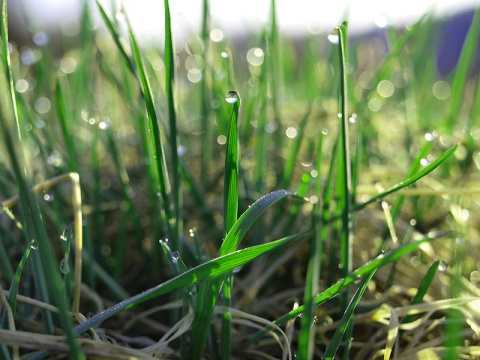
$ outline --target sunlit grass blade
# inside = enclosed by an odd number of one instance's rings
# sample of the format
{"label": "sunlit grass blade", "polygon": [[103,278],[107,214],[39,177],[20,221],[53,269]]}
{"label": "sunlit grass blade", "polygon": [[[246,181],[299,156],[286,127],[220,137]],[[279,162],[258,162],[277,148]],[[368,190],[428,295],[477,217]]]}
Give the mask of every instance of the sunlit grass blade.
{"label": "sunlit grass blade", "polygon": [[[136,66],[138,70],[138,74],[141,82],[147,114],[149,122],[149,126],[153,151],[153,156],[155,163],[159,182],[160,192],[162,201],[164,224],[168,225],[170,235],[173,234],[174,229],[170,220],[173,219],[170,182],[166,163],[165,154],[161,137],[161,133],[158,119],[149,82],[144,69],[143,63],[134,34],[132,29],[130,28],[129,32],[131,44]],[[177,245],[174,246],[175,250]]]}
{"label": "sunlit grass blade", "polygon": [[[238,134],[238,116],[241,100],[239,94],[234,90],[230,90],[227,95],[227,100],[229,103],[233,102],[232,110],[228,130],[225,165],[224,184],[224,236],[226,236],[237,220],[238,216],[238,183],[239,157]],[[223,314],[222,329],[222,359],[229,359],[231,350],[230,341],[230,328],[231,314],[227,311]],[[232,299],[231,299],[233,283],[233,274],[227,274],[223,286],[224,306],[228,308],[232,306]]]}
{"label": "sunlit grass blade", "polygon": [[450,106],[447,118],[446,124],[449,130],[452,129],[455,124],[458,120],[458,116],[464,99],[464,94],[471,65],[475,57],[474,55],[478,45],[478,39],[480,35],[480,8],[477,8],[474,14],[474,16],[464,44],[455,70],[455,74],[453,80],[451,95]]}
{"label": "sunlit grass blade", "polygon": [[166,78],[165,89],[167,100],[169,123],[169,128],[170,134],[169,139],[171,162],[172,179],[173,183],[172,192],[173,208],[172,217],[169,217],[169,222],[174,222],[171,230],[173,230],[172,237],[174,251],[175,250],[181,251],[182,245],[183,219],[182,212],[183,204],[181,170],[181,166],[178,153],[179,145],[176,110],[175,111],[173,86],[175,79],[175,66],[174,62],[175,56],[173,46],[169,1],[164,0],[165,28],[165,58]]}
{"label": "sunlit grass blade", "polygon": [[322,358],[326,360],[333,360],[342,339],[346,333],[348,328],[349,327],[353,326],[353,312],[358,304],[376,270],[374,270],[365,276],[359,288],[356,292],[343,315],[339,326],[335,332],[333,337],[330,342]]}
{"label": "sunlit grass blade", "polygon": [[[132,308],[144,302],[168,293],[185,286],[192,285],[199,281],[206,279],[215,279],[222,276],[238,267],[243,265],[268,252],[292,242],[297,241],[307,236],[310,232],[306,231],[264,244],[251,247],[240,250],[218,257],[185,272],[161,284],[123,301],[90,318],[86,321],[75,328],[75,333],[79,335],[117,314],[121,312]],[[45,351],[40,351],[30,358],[34,360],[44,359],[49,353]]]}
{"label": "sunlit grass blade", "polygon": [[[379,256],[355,270],[346,277],[339,280],[334,284],[325,290],[317,294],[314,299],[314,305],[319,306],[340,294],[343,289],[358,281],[358,279],[390,263],[398,260],[419,248],[424,243],[429,242],[442,236],[443,235],[450,235],[448,234],[439,234],[434,237],[425,237],[420,240],[403,245],[392,251]],[[288,321],[304,314],[306,306],[302,305],[297,308],[276,319],[273,323],[279,326],[282,325]],[[249,342],[249,344],[253,344],[261,338],[266,331],[261,331],[254,336]]]}
{"label": "sunlit grass blade", "polygon": [[387,190],[377,195],[373,196],[368,200],[363,203],[354,206],[353,210],[358,211],[364,208],[368,205],[384,197],[393,193],[409,186],[413,184],[434,170],[443,163],[454,153],[458,146],[457,144],[449,149],[441,156],[432,162],[416,174],[403,181]]}
{"label": "sunlit grass blade", "polygon": [[[347,22],[344,22],[341,26],[337,28],[339,39],[338,45],[340,65],[340,84],[339,88],[340,110],[340,124],[336,182],[336,194],[338,198],[337,208],[341,218],[340,241],[340,254],[341,276],[345,277],[352,271],[352,259],[353,221],[351,208],[353,200],[351,170],[352,172],[352,166],[349,141],[349,125],[347,109],[347,101],[348,97],[347,88],[347,75],[346,71],[347,53]],[[350,347],[350,338],[349,333],[352,328],[352,324],[347,328],[346,344],[343,357],[347,359]],[[348,305],[349,293],[348,288],[341,298],[341,311],[345,312]]]}

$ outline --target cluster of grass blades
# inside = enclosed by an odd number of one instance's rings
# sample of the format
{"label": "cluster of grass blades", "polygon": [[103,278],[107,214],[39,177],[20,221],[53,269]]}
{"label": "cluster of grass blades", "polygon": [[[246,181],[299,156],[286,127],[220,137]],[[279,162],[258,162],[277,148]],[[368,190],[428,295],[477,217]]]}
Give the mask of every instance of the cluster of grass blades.
{"label": "cluster of grass blades", "polygon": [[[441,80],[416,55],[424,35],[439,27],[428,15],[401,33],[393,28],[385,29],[386,54],[373,65],[364,59],[378,55],[368,40],[350,40],[346,21],[327,36],[311,35],[303,44],[303,54],[297,58],[290,39],[281,37],[276,20],[276,2],[272,0],[269,28],[247,40],[254,45],[244,52],[232,46],[211,23],[208,0],[203,2],[201,35],[175,48],[168,0],[164,0],[164,49],[141,47],[124,10],[112,3],[85,4],[78,36],[83,47],[69,49],[55,61],[47,44],[21,48],[9,43],[6,1],[2,1],[1,33],[2,91],[9,96],[1,99],[0,210],[0,359],[89,358],[106,359],[203,358],[361,359],[458,358],[479,354],[474,341],[480,334],[478,305],[480,274],[470,248],[478,250],[478,228],[467,220],[477,214],[479,151],[477,145],[480,98],[467,93],[479,85],[469,76],[480,30],[480,13],[477,9],[456,69],[449,79]],[[430,120],[439,107],[447,114],[434,132]],[[97,11],[104,24],[103,30],[92,30],[91,11]],[[436,106],[422,107],[421,99],[436,102]],[[452,97],[444,96],[449,80],[452,84]]]}

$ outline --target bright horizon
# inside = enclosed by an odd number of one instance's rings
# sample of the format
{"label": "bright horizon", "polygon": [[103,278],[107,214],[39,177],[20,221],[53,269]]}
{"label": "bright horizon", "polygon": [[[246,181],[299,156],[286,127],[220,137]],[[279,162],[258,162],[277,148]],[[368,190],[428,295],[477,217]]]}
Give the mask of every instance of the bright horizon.
{"label": "bright horizon", "polygon": [[[321,2],[315,2],[307,0],[277,0],[277,20],[280,31],[292,33],[328,32],[343,20],[347,6],[350,32],[360,32],[387,25],[401,25],[414,22],[427,12],[440,16],[454,14],[466,9],[480,6],[480,0],[421,0],[400,2],[372,0],[354,1]],[[219,28],[228,36],[245,30],[249,31],[268,26],[271,1],[247,0],[235,2],[220,0],[210,0],[211,28]],[[124,0],[125,8],[137,35],[146,39],[163,33],[163,2],[156,0]],[[32,14],[41,14],[41,21],[55,25],[77,17],[81,3],[77,0],[29,0],[28,11]],[[201,20],[202,0],[170,0],[170,6],[174,35],[181,35],[198,32]],[[111,8],[109,0],[101,0],[108,12]]]}

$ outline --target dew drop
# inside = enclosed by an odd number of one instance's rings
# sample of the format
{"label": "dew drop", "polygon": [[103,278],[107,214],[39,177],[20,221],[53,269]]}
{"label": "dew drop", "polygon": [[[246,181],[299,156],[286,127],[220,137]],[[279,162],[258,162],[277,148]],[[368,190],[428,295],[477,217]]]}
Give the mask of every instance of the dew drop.
{"label": "dew drop", "polygon": [[65,228],[67,229],[63,230],[62,234],[60,235],[60,239],[63,241],[67,241],[68,228]]}
{"label": "dew drop", "polygon": [[195,237],[195,230],[193,229],[189,229],[189,236],[191,237]]}
{"label": "dew drop", "polygon": [[228,58],[229,56],[229,54],[228,53],[224,51],[224,52],[221,53],[221,56],[224,58]]}
{"label": "dew drop", "polygon": [[227,92],[226,97],[226,101],[231,104],[233,104],[237,102],[239,98],[239,94],[238,92],[234,90],[231,90]]}
{"label": "dew drop", "polygon": [[67,259],[62,259],[61,263],[60,264],[60,271],[64,274],[66,275],[67,274],[70,272],[70,268],[68,263],[69,262],[65,260]]}
{"label": "dew drop", "polygon": [[440,260],[438,264],[438,269],[439,271],[444,272],[446,271],[448,266],[448,262],[444,260]]}
{"label": "dew drop", "polygon": [[38,250],[38,243],[36,241],[32,241],[31,245],[30,246],[31,250]]}
{"label": "dew drop", "polygon": [[54,199],[54,195],[52,194],[44,193],[43,195],[43,199],[48,202],[52,202]]}
{"label": "dew drop", "polygon": [[176,251],[172,253],[172,256],[173,260],[178,260],[180,257],[180,255],[178,251]]}
{"label": "dew drop", "polygon": [[329,41],[333,44],[339,44],[339,37],[338,30],[336,29],[334,29],[327,37]]}

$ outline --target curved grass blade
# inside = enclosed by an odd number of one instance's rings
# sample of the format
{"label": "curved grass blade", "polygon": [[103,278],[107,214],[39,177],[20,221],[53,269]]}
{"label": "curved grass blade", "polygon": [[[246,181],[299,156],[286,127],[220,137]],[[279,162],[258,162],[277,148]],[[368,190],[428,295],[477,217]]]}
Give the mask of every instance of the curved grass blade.
{"label": "curved grass blade", "polygon": [[358,211],[364,208],[368,205],[384,197],[402,189],[411,185],[430,173],[447,160],[455,151],[458,146],[457,144],[449,149],[441,156],[427,166],[416,174],[403,181],[387,190],[379,194],[374,196],[365,202],[361,204],[357,205],[353,207],[353,211]]}
{"label": "curved grass blade", "polygon": [[[192,327],[192,343],[189,352],[189,359],[197,359],[201,358],[206,341],[214,308],[219,295],[223,282],[223,278],[219,278],[202,284],[202,288],[199,294],[205,294],[203,298],[199,297],[195,311],[195,318]],[[296,196],[284,190],[279,190],[263,196],[244,212],[233,226],[228,233],[219,250],[218,255],[220,257],[236,251],[239,243],[250,228],[260,216],[264,212],[275,203],[288,196]]]}
{"label": "curved grass blade", "polygon": [[376,269],[365,276],[361,285],[357,291],[349,304],[333,337],[330,342],[322,359],[329,360],[333,360],[333,359],[343,337],[347,330],[347,328],[353,326],[353,312],[358,304],[362,296],[366,290],[369,283],[376,271]]}
{"label": "curved grass blade", "polygon": [[[117,314],[121,312],[132,308],[142,303],[157,297],[171,292],[184,286],[192,285],[199,281],[206,279],[213,279],[221,276],[229,272],[238,267],[243,265],[268,252],[292,242],[303,238],[311,233],[307,231],[264,244],[247,248],[222,256],[216,258],[189,270],[175,277],[170,280],[123,301],[105,310],[89,319],[75,328],[75,333],[79,335]],[[46,351],[40,351],[30,358],[34,360],[44,359],[49,353]]]}
{"label": "curved grass blade", "polygon": [[[349,286],[362,277],[373,271],[390,263],[400,259],[409,253],[416,250],[424,243],[429,242],[437,238],[447,235],[446,233],[438,234],[434,236],[429,236],[417,241],[403,245],[392,251],[381,255],[352,272],[346,277],[339,280],[327,289],[317,295],[314,300],[314,305],[319,306],[338,295],[343,289]],[[305,306],[303,305],[276,319],[273,323],[279,326],[305,313]],[[252,339],[247,344],[252,344],[259,340],[266,331],[262,331],[253,336]]]}
{"label": "curved grass blade", "polygon": [[[236,91],[232,90],[227,93],[227,102],[233,101],[232,111],[229,124],[227,142],[225,165],[224,186],[224,235],[226,236],[237,220],[238,216],[238,163],[239,159],[238,136],[238,114],[241,100],[239,95]],[[230,341],[230,328],[231,314],[227,309],[223,315],[222,328],[222,359],[229,359],[231,350]],[[226,308],[230,308],[232,304],[231,296],[233,284],[233,273],[226,276],[223,288],[224,304]]]}

